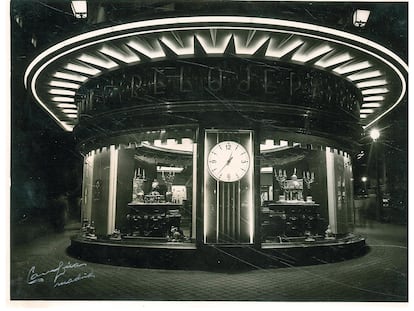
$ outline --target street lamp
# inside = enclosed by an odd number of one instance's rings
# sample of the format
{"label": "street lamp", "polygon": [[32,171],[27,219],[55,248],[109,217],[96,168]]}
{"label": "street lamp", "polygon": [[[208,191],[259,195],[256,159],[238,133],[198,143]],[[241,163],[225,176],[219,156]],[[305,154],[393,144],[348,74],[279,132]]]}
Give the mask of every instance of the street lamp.
{"label": "street lamp", "polygon": [[375,128],[370,131],[370,136],[373,140],[375,142],[380,136],[380,131],[377,129]]}
{"label": "street lamp", "polygon": [[362,179],[361,180],[363,183],[363,189],[365,196],[367,193],[367,185],[366,187],[367,178],[368,177],[364,176],[360,178]]}
{"label": "street lamp", "polygon": [[376,143],[380,136],[380,131],[375,128],[370,131],[370,137],[372,138],[373,142],[373,150],[375,154],[375,161],[376,181],[376,196],[377,200],[376,213],[376,217],[377,221],[380,221],[381,217],[381,213],[382,203],[380,185],[379,171],[378,162],[378,147]]}
{"label": "street lamp", "polygon": [[358,9],[354,11],[353,16],[353,22],[354,26],[361,28],[365,26],[368,20],[370,13],[370,11],[368,10],[364,10]]}
{"label": "street lamp", "polygon": [[73,13],[76,18],[82,19],[87,18],[87,1],[85,0],[80,0],[78,1],[71,1],[71,6]]}
{"label": "street lamp", "polygon": [[[368,197],[367,192],[367,186],[366,184],[368,179],[366,176],[362,176],[361,179],[362,184],[363,182],[362,194],[363,194],[362,198],[364,199],[367,198]],[[356,221],[357,209],[360,209],[362,210],[362,212],[366,210],[366,202],[367,201],[363,200],[362,206],[360,206],[357,208],[355,204],[354,205],[354,224],[356,224]],[[360,211],[358,214],[358,221],[360,225],[361,223],[361,216],[363,215]],[[367,214],[365,213],[364,213],[365,215]]]}

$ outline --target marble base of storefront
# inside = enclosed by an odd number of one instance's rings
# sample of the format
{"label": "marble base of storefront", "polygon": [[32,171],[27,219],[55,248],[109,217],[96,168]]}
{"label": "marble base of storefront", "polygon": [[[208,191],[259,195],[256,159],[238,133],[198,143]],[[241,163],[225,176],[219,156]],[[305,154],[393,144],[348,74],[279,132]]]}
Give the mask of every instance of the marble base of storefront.
{"label": "marble base of storefront", "polygon": [[89,261],[115,265],[121,265],[145,268],[179,269],[192,270],[242,270],[272,268],[318,264],[336,262],[362,256],[369,251],[364,238],[353,234],[349,234],[330,240],[321,239],[309,242],[304,240],[298,241],[283,241],[279,243],[264,243],[259,247],[248,244],[233,245],[229,244],[203,244],[199,245],[189,242],[173,242],[136,240],[124,239],[116,241],[108,240],[90,240],[77,236],[72,237],[68,253],[74,257]]}

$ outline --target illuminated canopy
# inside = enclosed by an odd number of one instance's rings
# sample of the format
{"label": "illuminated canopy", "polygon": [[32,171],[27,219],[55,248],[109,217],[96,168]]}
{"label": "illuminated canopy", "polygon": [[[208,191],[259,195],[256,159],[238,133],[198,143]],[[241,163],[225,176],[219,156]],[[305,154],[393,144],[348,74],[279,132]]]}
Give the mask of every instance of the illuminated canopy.
{"label": "illuminated canopy", "polygon": [[136,22],[109,27],[85,33],[60,42],[37,56],[27,68],[24,78],[25,85],[32,93],[37,102],[67,131],[71,131],[78,122],[75,95],[82,85],[94,78],[124,67],[144,63],[162,61],[172,58],[187,59],[195,57],[195,44],[201,46],[204,51],[204,57],[223,56],[230,45],[234,47],[235,56],[242,58],[257,57],[258,53],[265,59],[297,64],[323,70],[352,82],[361,92],[363,103],[360,109],[361,124],[367,129],[401,102],[406,93],[406,79],[408,67],[397,55],[377,43],[355,35],[333,29],[310,24],[275,19],[228,16],[198,16],[160,19]]}

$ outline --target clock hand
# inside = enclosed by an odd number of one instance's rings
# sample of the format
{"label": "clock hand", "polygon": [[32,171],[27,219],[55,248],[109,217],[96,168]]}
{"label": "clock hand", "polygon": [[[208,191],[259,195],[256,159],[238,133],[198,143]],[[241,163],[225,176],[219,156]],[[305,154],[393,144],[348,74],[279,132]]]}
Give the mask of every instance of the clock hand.
{"label": "clock hand", "polygon": [[227,161],[226,165],[229,165],[231,161],[233,158],[233,154],[234,150],[232,150],[229,158]]}
{"label": "clock hand", "polygon": [[227,166],[229,165],[233,157],[232,158],[232,154],[231,153],[230,157],[226,162],[223,167],[219,170],[218,174]]}
{"label": "clock hand", "polygon": [[229,162],[228,164],[228,160],[222,168],[221,168],[217,174],[219,174],[227,165],[228,167]]}
{"label": "clock hand", "polygon": [[228,159],[224,165],[219,171],[218,174],[227,166],[229,165],[233,158],[233,153],[235,149],[233,150],[232,150],[230,155]]}

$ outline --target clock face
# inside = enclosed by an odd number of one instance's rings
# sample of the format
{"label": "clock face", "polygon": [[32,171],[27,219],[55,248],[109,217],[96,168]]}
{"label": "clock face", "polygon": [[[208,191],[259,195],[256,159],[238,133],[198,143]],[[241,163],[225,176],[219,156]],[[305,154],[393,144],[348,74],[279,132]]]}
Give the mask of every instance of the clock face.
{"label": "clock face", "polygon": [[234,182],[240,180],[245,175],[249,168],[250,164],[250,158],[248,153],[242,145],[233,141],[224,141],[215,145],[211,150],[208,156],[208,168],[212,177],[219,181],[228,182]]}

